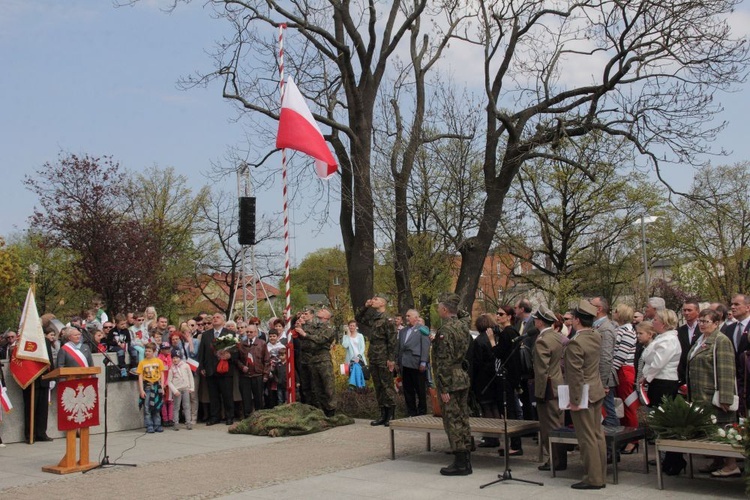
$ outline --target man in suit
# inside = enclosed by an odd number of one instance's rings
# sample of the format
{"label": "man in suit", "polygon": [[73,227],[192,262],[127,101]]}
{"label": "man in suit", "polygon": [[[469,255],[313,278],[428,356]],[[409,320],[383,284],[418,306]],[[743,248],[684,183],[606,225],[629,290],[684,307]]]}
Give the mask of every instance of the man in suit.
{"label": "man in suit", "polygon": [[746,389],[744,383],[745,379],[744,375],[746,351],[750,350],[750,342],[748,342],[748,333],[750,329],[750,299],[747,295],[741,294],[737,294],[732,299],[730,308],[736,323],[727,326],[721,331],[730,338],[735,349],[736,373],[740,403],[739,411],[741,415],[746,415]]}
{"label": "man in suit", "polygon": [[207,425],[214,425],[220,422],[223,402],[224,416],[227,425],[233,424],[234,405],[233,398],[232,373],[231,368],[227,373],[217,373],[217,366],[221,357],[228,359],[232,355],[225,351],[217,353],[213,345],[215,340],[223,335],[232,333],[224,328],[225,318],[222,313],[216,312],[211,319],[213,328],[204,332],[201,337],[198,352],[198,359],[200,374],[205,377],[209,396],[210,415]]}
{"label": "man in suit", "polygon": [[[530,352],[533,350],[534,342],[539,334],[539,331],[534,324],[534,320],[531,316],[532,308],[530,301],[526,297],[516,302],[514,310],[515,314],[515,327],[521,336],[525,347]],[[523,391],[519,396],[522,406],[523,420],[537,420],[536,410],[532,404],[534,389],[534,381],[533,374],[527,374],[530,378],[523,381]]]}
{"label": "man in suit", "polygon": [[679,327],[677,332],[682,351],[678,368],[678,375],[681,385],[687,383],[686,374],[688,355],[690,349],[701,334],[699,329],[697,328],[700,309],[698,302],[694,300],[688,300],[683,303],[682,312],[685,324]]}
{"label": "man in suit", "polygon": [[[534,343],[533,358],[535,381],[535,396],[540,425],[541,443],[544,450],[549,450],[549,432],[564,425],[564,416],[558,405],[558,386],[564,383],[561,367],[561,361],[563,353],[563,336],[551,327],[556,319],[556,314],[542,304],[534,315],[535,327],[541,331]],[[551,457],[555,470],[565,470],[567,466],[567,452],[565,446],[555,445]],[[538,467],[542,471],[550,470],[550,461]]]}
{"label": "man in suit", "polygon": [[599,369],[602,383],[605,393],[604,406],[606,411],[606,415],[604,421],[604,426],[611,426],[615,427],[619,425],[619,420],[616,415],[615,403],[614,398],[618,381],[617,374],[612,371],[616,338],[616,326],[608,317],[610,310],[608,301],[604,298],[600,296],[592,298],[589,302],[597,309],[593,328],[602,336]]}
{"label": "man in suit", "polygon": [[418,312],[411,308],[406,314],[407,326],[399,331],[396,347],[396,361],[403,380],[403,391],[408,414],[413,416],[426,414],[426,389],[427,381],[426,372],[430,349],[429,330],[424,324]]}
{"label": "man in suit", "polygon": [[[564,355],[565,378],[569,387],[571,415],[580,449],[585,471],[582,481],[572,485],[572,489],[600,489],[605,487],[606,475],[606,449],[605,438],[601,420],[601,409],[605,394],[599,367],[602,344],[602,336],[591,328],[598,308],[588,301],[581,300],[574,311],[573,324],[577,333],[567,345]],[[583,388],[588,384],[588,408],[582,408],[587,402],[583,400]]]}

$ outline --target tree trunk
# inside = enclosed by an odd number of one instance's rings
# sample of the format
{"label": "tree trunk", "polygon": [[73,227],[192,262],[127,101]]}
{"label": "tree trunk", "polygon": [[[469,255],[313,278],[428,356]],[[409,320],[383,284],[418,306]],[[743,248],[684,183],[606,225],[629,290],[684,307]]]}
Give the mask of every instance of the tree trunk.
{"label": "tree trunk", "polygon": [[394,247],[394,267],[395,279],[397,290],[398,312],[402,314],[409,309],[414,308],[414,299],[411,287],[409,258],[411,254],[408,239],[408,225],[406,205],[406,182],[401,181],[403,179],[395,178],[395,224]]}

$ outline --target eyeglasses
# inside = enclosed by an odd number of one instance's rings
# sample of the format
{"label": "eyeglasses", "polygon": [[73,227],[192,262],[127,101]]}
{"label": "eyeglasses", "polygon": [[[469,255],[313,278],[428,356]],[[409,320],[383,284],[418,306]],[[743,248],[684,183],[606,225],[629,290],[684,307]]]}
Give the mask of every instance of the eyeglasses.
{"label": "eyeglasses", "polygon": [[711,320],[710,320],[698,320],[698,323],[705,324],[711,324],[715,322]]}
{"label": "eyeglasses", "polygon": [[114,327],[112,326],[105,325],[104,327],[103,325],[103,329],[111,329]]}
{"label": "eyeglasses", "polygon": [[138,321],[143,321],[144,319],[143,317],[139,317],[135,319]]}
{"label": "eyeglasses", "polygon": [[508,315],[503,311],[497,311],[496,314],[498,316],[503,316]]}
{"label": "eyeglasses", "polygon": [[570,321],[574,318],[570,317],[563,317],[563,320],[566,321]]}

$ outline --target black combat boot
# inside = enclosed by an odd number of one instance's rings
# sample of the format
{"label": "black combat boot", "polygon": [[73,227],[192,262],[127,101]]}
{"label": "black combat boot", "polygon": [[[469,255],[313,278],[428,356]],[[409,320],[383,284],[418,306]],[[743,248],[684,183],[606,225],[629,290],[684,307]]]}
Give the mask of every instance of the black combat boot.
{"label": "black combat boot", "polygon": [[380,409],[381,411],[379,419],[370,422],[371,427],[372,426],[376,426],[383,425],[388,421],[387,416],[387,411],[388,411],[387,407],[381,407]]}
{"label": "black combat boot", "polygon": [[454,452],[455,457],[454,461],[450,466],[440,469],[440,474],[448,476],[459,476],[470,475],[472,472],[469,460],[469,452]]}
{"label": "black combat boot", "polygon": [[389,426],[391,420],[395,419],[395,406],[393,407],[386,407],[386,417],[385,421],[383,425],[387,427]]}

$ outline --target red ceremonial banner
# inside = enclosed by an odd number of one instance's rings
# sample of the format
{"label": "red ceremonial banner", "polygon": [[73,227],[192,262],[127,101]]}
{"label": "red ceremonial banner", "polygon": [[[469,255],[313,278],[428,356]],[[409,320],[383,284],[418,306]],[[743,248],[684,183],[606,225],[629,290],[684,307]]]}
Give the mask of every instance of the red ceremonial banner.
{"label": "red ceremonial banner", "polygon": [[59,431],[64,431],[95,426],[99,425],[99,413],[98,378],[61,381],[57,385],[58,427]]}

